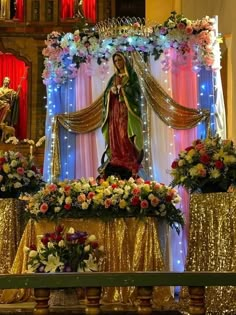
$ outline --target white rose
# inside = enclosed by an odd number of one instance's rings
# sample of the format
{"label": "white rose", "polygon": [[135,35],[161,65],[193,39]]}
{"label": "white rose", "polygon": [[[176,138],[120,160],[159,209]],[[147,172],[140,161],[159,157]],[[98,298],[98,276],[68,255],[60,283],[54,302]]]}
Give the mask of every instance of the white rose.
{"label": "white rose", "polygon": [[55,207],[54,210],[55,214],[56,213],[60,212],[61,208],[62,207]]}
{"label": "white rose", "polygon": [[30,248],[26,246],[24,246],[24,253],[29,253],[30,252]]}
{"label": "white rose", "polygon": [[88,238],[87,240],[90,242],[92,242],[96,241],[97,238],[96,237],[94,234],[91,234]]}
{"label": "white rose", "polygon": [[68,231],[68,234],[74,234],[75,232],[74,228],[72,227],[70,227]]}
{"label": "white rose", "polygon": [[14,182],[14,188],[17,188],[15,189],[22,187],[22,184],[20,182],[16,182],[15,184]]}
{"label": "white rose", "polygon": [[36,257],[38,253],[36,250],[31,250],[29,253],[29,257],[32,258]]}
{"label": "white rose", "polygon": [[65,243],[64,240],[60,240],[58,244],[59,247],[65,247]]}
{"label": "white rose", "polygon": [[102,252],[104,252],[104,246],[102,245],[100,246],[99,246],[98,250]]}
{"label": "white rose", "polygon": [[89,252],[90,250],[90,245],[86,245],[84,248],[85,253],[86,252]]}
{"label": "white rose", "polygon": [[10,164],[11,167],[16,167],[18,163],[17,162],[16,160],[12,160]]}
{"label": "white rose", "polygon": [[48,248],[50,249],[54,248],[54,244],[52,242],[48,242],[47,245]]}

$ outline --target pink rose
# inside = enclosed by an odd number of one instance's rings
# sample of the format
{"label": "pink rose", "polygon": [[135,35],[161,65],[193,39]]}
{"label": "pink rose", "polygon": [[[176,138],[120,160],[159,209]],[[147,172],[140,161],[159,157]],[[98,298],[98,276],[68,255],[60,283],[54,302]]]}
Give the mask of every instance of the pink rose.
{"label": "pink rose", "polygon": [[149,204],[147,200],[142,200],[140,205],[142,209],[147,209],[149,206]]}
{"label": "pink rose", "polygon": [[44,213],[45,214],[48,210],[48,204],[46,203],[42,203],[40,207],[40,212]]}
{"label": "pink rose", "polygon": [[20,175],[24,175],[24,168],[20,167],[17,168],[17,173]]}

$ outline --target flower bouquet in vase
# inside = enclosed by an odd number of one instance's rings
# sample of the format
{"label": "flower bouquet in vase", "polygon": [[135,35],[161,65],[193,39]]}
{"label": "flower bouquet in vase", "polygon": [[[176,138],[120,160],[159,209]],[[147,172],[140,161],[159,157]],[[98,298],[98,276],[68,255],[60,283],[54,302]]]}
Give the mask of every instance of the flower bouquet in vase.
{"label": "flower bouquet in vase", "polygon": [[[99,245],[95,235],[90,235],[86,232],[76,231],[72,227],[67,229],[61,225],[57,225],[54,232],[49,232],[39,237],[39,243],[38,248],[35,244],[24,249],[28,254],[27,273],[36,273],[69,272],[99,271],[104,257],[104,247]],[[53,305],[66,305],[77,304],[78,300],[77,291],[69,288],[67,289],[56,290],[52,295],[51,293],[50,302]]]}
{"label": "flower bouquet in vase", "polygon": [[186,148],[178,154],[178,158],[173,161],[171,173],[173,179],[171,183],[172,186],[184,186],[190,193],[197,192],[209,193],[214,192],[226,192],[230,187],[236,183],[236,149],[233,142],[230,140],[223,140],[218,136],[206,138],[205,140],[200,140],[200,139],[193,141],[192,145]]}
{"label": "flower bouquet in vase", "polygon": [[7,151],[0,151],[0,198],[14,198],[18,197],[22,193],[30,193],[38,191],[41,187],[43,183],[42,176],[40,169],[34,164],[33,159],[29,156],[24,156],[21,152]]}

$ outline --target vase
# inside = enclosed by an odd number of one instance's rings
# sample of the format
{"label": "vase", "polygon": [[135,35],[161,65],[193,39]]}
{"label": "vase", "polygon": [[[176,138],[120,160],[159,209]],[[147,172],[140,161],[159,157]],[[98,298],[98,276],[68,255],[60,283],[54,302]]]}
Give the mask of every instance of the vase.
{"label": "vase", "polygon": [[61,289],[51,290],[50,298],[49,301],[49,305],[52,306],[60,306],[79,305],[79,299],[78,295],[77,290],[76,288],[63,288]]}

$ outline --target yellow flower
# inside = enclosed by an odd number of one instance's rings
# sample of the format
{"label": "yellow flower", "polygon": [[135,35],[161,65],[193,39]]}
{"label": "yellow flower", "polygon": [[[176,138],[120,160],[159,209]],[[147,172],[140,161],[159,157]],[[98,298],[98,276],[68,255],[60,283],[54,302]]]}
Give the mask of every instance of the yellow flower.
{"label": "yellow flower", "polygon": [[210,172],[210,178],[217,178],[221,176],[221,174],[219,170],[215,168],[211,169],[213,170],[210,170],[209,174]]}
{"label": "yellow flower", "polygon": [[123,199],[121,199],[119,203],[119,207],[122,209],[125,209],[127,205],[127,202]]}
{"label": "yellow flower", "polygon": [[103,181],[101,185],[101,186],[108,187],[109,186],[109,182],[107,181]]}
{"label": "yellow flower", "polygon": [[232,164],[236,162],[236,157],[231,155],[227,156],[225,156],[224,159],[224,163],[227,164]]}
{"label": "yellow flower", "polygon": [[194,149],[192,149],[188,151],[187,156],[192,157],[196,154],[196,150]]}
{"label": "yellow flower", "polygon": [[3,166],[3,170],[5,173],[9,173],[10,171],[10,167],[8,163],[4,163]]}

